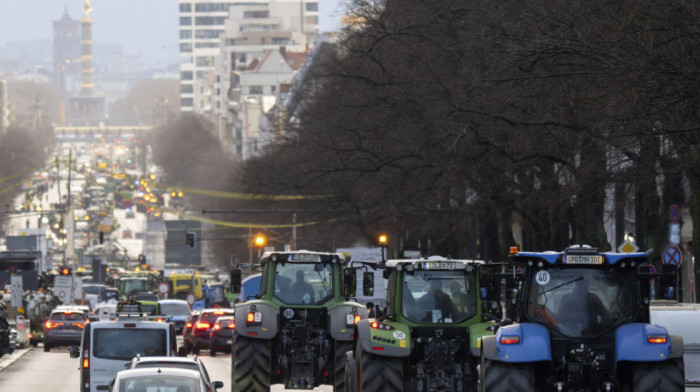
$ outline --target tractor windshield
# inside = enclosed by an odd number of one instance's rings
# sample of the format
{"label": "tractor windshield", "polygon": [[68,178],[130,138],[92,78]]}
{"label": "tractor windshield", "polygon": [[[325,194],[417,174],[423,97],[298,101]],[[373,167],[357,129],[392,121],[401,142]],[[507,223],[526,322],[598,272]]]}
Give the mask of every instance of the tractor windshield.
{"label": "tractor windshield", "polygon": [[411,321],[419,323],[433,323],[450,324],[459,323],[473,316],[476,312],[476,295],[474,274],[469,272],[452,270],[453,271],[421,271],[407,272],[403,274],[402,307],[402,315]]}
{"label": "tractor windshield", "polygon": [[332,298],[333,294],[333,266],[329,263],[304,263],[288,262],[286,263],[280,263],[275,266],[275,272],[274,295],[286,304],[295,305],[318,305]]}
{"label": "tractor windshield", "polygon": [[634,301],[635,286],[628,274],[616,269],[568,268],[551,268],[539,270],[531,275],[528,290],[527,317],[533,321],[543,324],[570,337],[597,336],[624,322],[628,322],[636,316]]}

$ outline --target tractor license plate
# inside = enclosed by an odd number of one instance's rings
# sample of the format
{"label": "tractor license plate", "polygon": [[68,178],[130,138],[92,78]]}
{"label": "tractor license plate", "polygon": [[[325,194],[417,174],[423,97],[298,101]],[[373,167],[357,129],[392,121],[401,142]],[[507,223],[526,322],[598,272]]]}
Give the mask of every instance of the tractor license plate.
{"label": "tractor license plate", "polygon": [[566,255],[566,264],[603,264],[603,256],[599,255]]}
{"label": "tractor license plate", "polygon": [[455,263],[451,262],[424,262],[423,265],[423,269],[426,270],[454,270],[455,268]]}

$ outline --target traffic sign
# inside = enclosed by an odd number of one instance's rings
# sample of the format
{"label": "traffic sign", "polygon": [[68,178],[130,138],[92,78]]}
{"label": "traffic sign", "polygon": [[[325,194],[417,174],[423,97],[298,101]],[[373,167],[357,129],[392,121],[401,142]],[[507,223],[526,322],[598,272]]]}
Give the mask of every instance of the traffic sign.
{"label": "traffic sign", "polygon": [[23,279],[22,275],[14,275],[10,277],[11,281],[11,306],[15,308],[22,307],[23,285]]}
{"label": "traffic sign", "polygon": [[638,246],[628,239],[627,239],[617,248],[618,252],[627,253],[631,253],[635,252],[639,250]]}
{"label": "traffic sign", "polygon": [[665,248],[662,254],[662,264],[672,264],[680,268],[682,261],[682,256],[679,248],[673,245],[670,245]]}
{"label": "traffic sign", "polygon": [[679,206],[675,204],[674,204],[670,206],[669,211],[669,218],[670,222],[675,223],[681,222],[680,221],[680,215],[681,217]]}
{"label": "traffic sign", "polygon": [[160,294],[165,295],[169,292],[169,285],[165,282],[161,282],[158,286],[158,290]]}
{"label": "traffic sign", "polygon": [[193,305],[195,301],[195,297],[193,293],[189,293],[186,297],[186,302],[191,306]]}

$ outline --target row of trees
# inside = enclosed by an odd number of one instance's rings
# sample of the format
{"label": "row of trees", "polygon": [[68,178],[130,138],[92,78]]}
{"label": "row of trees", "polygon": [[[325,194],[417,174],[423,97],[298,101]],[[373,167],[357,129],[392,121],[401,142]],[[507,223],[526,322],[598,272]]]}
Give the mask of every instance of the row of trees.
{"label": "row of trees", "polygon": [[[560,249],[570,243],[585,243],[610,249],[604,228],[605,220],[616,221],[616,246],[625,232],[625,214],[635,217],[634,235],[642,249],[662,250],[666,239],[666,212],[672,203],[690,207],[695,225],[700,225],[700,120],[700,58],[699,3],[689,0],[671,2],[637,1],[535,1],[355,0],[351,6],[354,23],[344,30],[338,43],[320,48],[294,100],[285,140],[270,147],[264,155],[245,163],[243,183],[248,191],[268,194],[287,193],[330,196],[298,203],[305,221],[338,221],[308,229],[328,247],[358,232],[370,240],[383,230],[392,232],[394,249],[415,249],[456,257],[503,259],[509,246],[517,242],[531,250]],[[611,198],[615,201],[613,217],[603,214]],[[695,247],[700,243],[696,229]]]}

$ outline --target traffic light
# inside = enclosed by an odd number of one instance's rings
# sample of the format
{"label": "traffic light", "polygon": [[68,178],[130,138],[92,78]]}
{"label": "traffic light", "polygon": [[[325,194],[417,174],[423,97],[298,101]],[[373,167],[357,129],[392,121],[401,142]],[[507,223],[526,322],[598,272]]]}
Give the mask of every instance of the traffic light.
{"label": "traffic light", "polygon": [[191,232],[186,232],[186,243],[189,248],[194,248],[195,246],[195,233]]}
{"label": "traffic light", "polygon": [[60,275],[65,276],[71,275],[71,269],[67,267],[63,267],[60,271]]}

